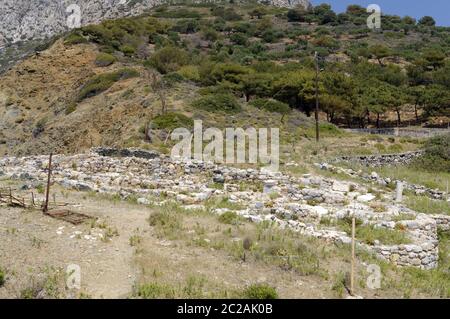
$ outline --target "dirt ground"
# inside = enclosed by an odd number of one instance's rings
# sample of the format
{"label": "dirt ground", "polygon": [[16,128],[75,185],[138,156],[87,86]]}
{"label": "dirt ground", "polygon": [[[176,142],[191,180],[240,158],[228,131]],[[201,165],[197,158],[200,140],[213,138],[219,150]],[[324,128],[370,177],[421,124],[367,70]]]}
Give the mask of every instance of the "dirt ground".
{"label": "dirt ground", "polygon": [[[6,283],[0,290],[0,298],[15,298],[23,296],[23,291],[54,273],[63,279],[69,263],[81,266],[81,289],[82,295],[94,298],[121,298],[130,297],[136,284],[147,278],[149,273],[157,272],[173,281],[178,279],[182,281],[191,276],[202,276],[218,286],[228,289],[238,289],[253,283],[263,282],[276,286],[280,297],[285,298],[324,298],[333,296],[328,283],[323,283],[312,277],[301,277],[294,273],[256,262],[239,262],[220,250],[213,251],[198,247],[187,247],[158,237],[147,221],[151,208],[121,201],[115,201],[91,196],[84,193],[60,191],[54,187],[58,202],[67,202],[72,204],[67,208],[98,218],[100,226],[93,227],[88,223],[76,226],[44,215],[38,210],[6,207],[0,207],[0,264],[6,272]],[[118,234],[102,240],[99,234],[107,232],[105,229],[117,230]],[[142,240],[138,248],[130,244],[130,238],[137,233]],[[65,290],[59,283],[49,283],[56,286],[49,288]],[[57,297],[66,297],[71,295],[63,294]]]}

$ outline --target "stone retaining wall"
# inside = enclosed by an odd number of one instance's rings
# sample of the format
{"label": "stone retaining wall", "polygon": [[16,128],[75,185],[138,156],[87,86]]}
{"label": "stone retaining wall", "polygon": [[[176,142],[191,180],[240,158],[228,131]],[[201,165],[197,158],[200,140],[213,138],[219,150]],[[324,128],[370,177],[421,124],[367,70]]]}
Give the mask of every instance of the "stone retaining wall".
{"label": "stone retaining wall", "polygon": [[355,162],[364,166],[378,167],[388,165],[405,165],[409,164],[416,158],[422,155],[424,153],[421,151],[416,151],[414,152],[409,152],[397,154],[391,154],[369,155],[349,156],[345,156],[337,158],[336,161],[345,161],[355,163]]}

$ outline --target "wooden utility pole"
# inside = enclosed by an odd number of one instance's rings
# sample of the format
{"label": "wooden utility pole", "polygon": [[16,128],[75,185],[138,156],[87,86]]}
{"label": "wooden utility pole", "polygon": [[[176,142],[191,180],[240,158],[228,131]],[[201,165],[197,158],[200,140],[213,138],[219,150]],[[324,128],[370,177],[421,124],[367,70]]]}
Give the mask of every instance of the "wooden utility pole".
{"label": "wooden utility pole", "polygon": [[353,297],[354,293],[354,286],[355,266],[355,218],[353,215],[352,220],[352,246],[351,251],[352,249],[351,266],[350,286],[350,293]]}
{"label": "wooden utility pole", "polygon": [[318,57],[318,53],[319,52],[315,51],[315,66],[316,70],[315,87],[315,98],[316,102],[315,109],[315,115],[316,135],[316,142],[320,141],[319,140],[319,94],[318,89],[319,91],[318,85],[319,81],[319,68]]}
{"label": "wooden utility pole", "polygon": [[43,209],[43,212],[46,213],[48,212],[49,194],[50,192],[51,176],[52,166],[52,154],[51,152],[49,157],[48,172],[48,176],[46,192],[46,198]]}

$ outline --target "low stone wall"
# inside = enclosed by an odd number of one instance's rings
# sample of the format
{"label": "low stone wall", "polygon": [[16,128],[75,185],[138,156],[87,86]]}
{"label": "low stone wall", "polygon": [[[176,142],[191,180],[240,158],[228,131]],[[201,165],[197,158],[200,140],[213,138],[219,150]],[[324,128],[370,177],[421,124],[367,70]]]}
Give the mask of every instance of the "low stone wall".
{"label": "low stone wall", "polygon": [[413,152],[409,152],[397,154],[391,154],[371,155],[349,156],[345,156],[337,158],[336,161],[356,162],[357,163],[365,166],[378,167],[388,165],[405,165],[409,164],[416,158],[422,155],[424,153],[421,151],[417,151]]}
{"label": "low stone wall", "polygon": [[134,157],[148,159],[152,159],[156,158],[160,156],[159,153],[152,151],[148,151],[140,149],[125,149],[107,148],[102,147],[98,148],[95,148],[91,151],[102,156],[115,157]]}
{"label": "low stone wall", "polygon": [[399,128],[396,127],[392,128],[380,128],[352,129],[346,129],[346,131],[354,133],[361,133],[381,135],[385,135],[405,137],[426,138],[450,133],[450,129],[434,128],[421,128],[417,129],[409,128]]}
{"label": "low stone wall", "polygon": [[425,243],[421,245],[415,245],[411,244],[407,245],[383,246],[376,246],[371,249],[376,253],[378,257],[390,262],[398,266],[415,266],[424,269],[432,269],[437,266],[438,258],[438,250],[437,243]]}
{"label": "low stone wall", "polygon": [[429,217],[435,220],[437,225],[437,228],[442,230],[446,231],[450,230],[450,216],[442,215],[429,215]]}

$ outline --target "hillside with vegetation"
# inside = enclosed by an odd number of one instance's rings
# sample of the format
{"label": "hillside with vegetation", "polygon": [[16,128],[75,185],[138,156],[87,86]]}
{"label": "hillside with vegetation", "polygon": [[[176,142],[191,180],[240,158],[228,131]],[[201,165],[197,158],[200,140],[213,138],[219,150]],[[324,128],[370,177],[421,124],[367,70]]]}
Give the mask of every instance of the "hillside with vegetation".
{"label": "hillside with vegetation", "polygon": [[[47,49],[20,63],[0,79],[3,130],[0,134],[0,147],[5,152],[38,152],[50,147],[71,152],[101,144],[136,146],[147,142],[143,133],[147,127],[155,129],[183,118],[202,118],[221,127],[242,122],[259,126],[280,123],[288,140],[298,138],[298,127],[308,128],[311,124],[310,117],[315,105],[315,80],[314,53],[318,51],[320,68],[319,81],[320,117],[324,126],[331,124],[348,127],[371,127],[412,125],[447,126],[449,114],[449,29],[435,26],[432,17],[425,17],[416,22],[413,18],[383,15],[380,31],[367,30],[365,7],[349,6],[346,13],[335,14],[326,3],[307,11],[301,7],[291,9],[267,6],[250,2],[237,5],[223,4],[192,4],[156,7],[140,17],[111,20],[72,31]],[[153,140],[166,138],[157,133]]]}

